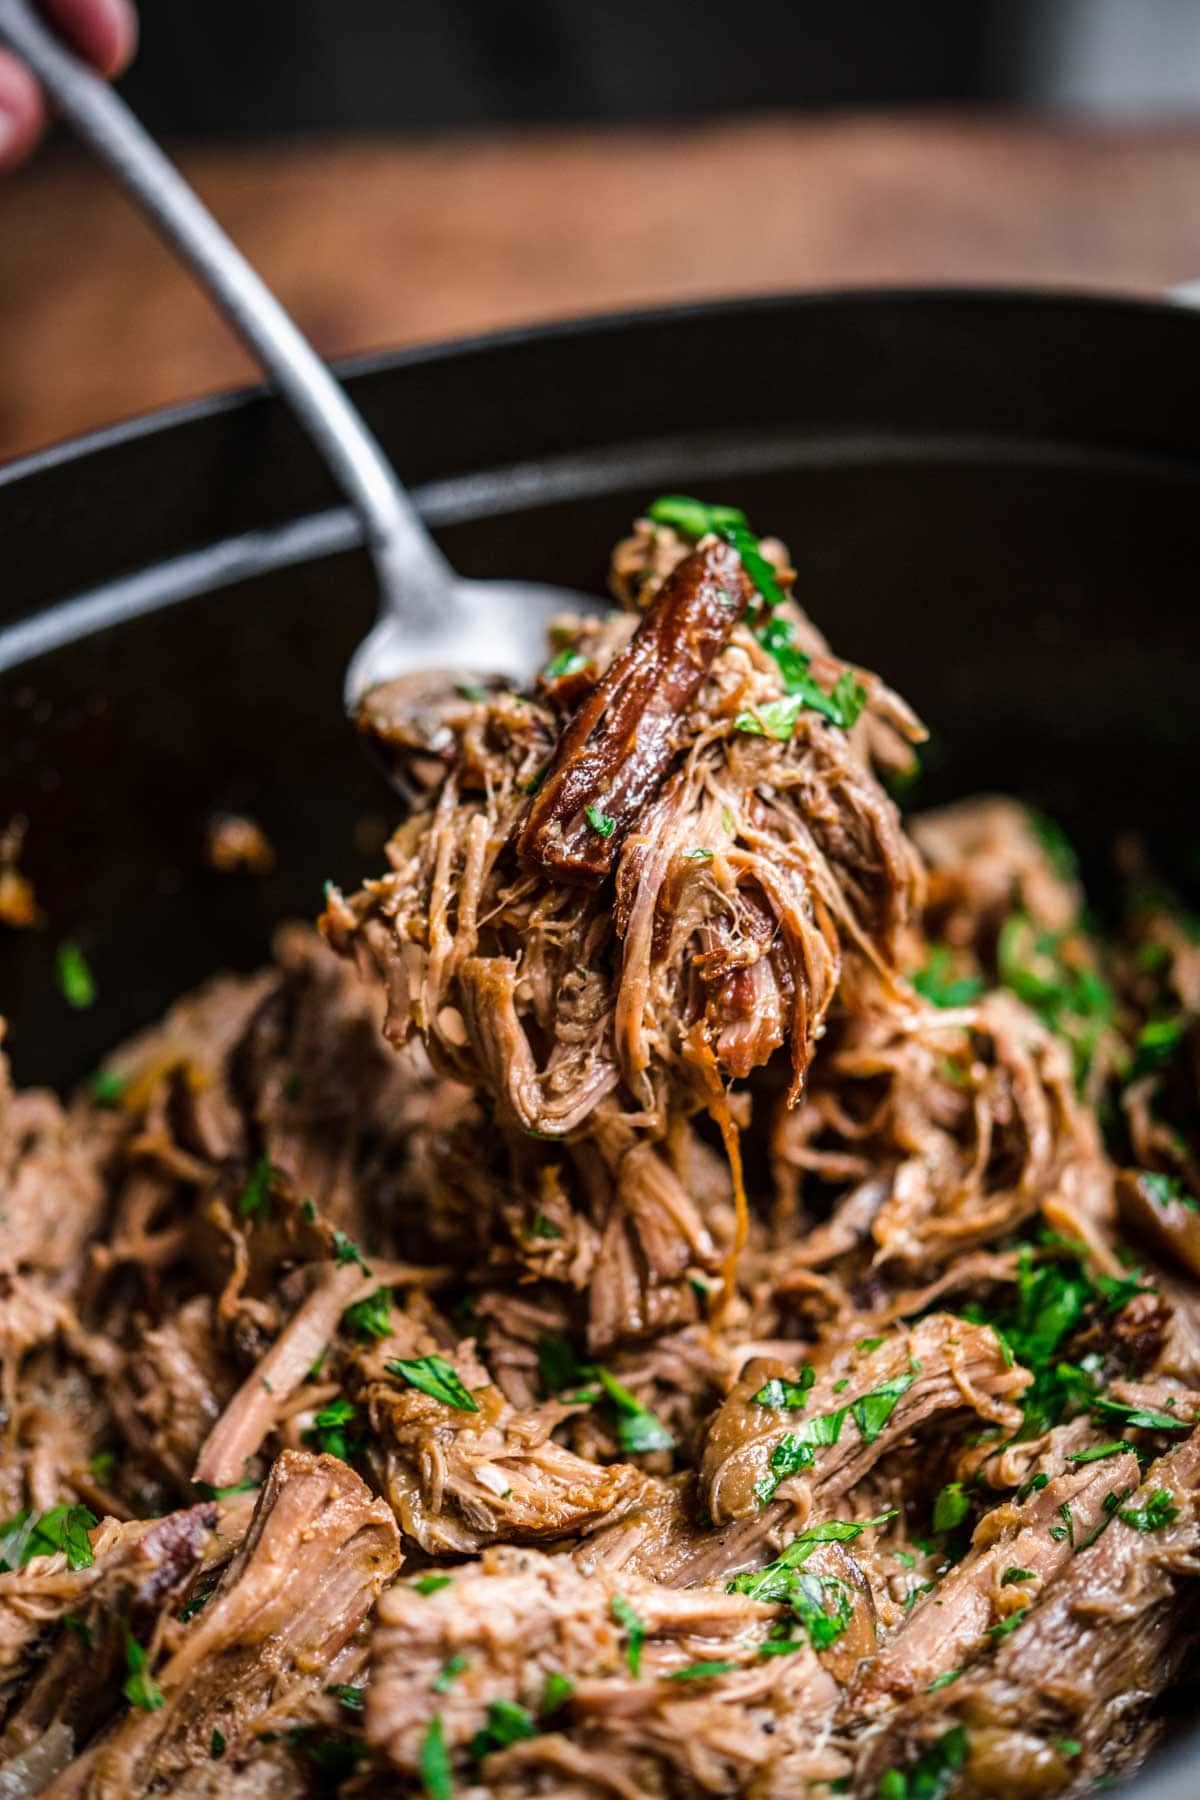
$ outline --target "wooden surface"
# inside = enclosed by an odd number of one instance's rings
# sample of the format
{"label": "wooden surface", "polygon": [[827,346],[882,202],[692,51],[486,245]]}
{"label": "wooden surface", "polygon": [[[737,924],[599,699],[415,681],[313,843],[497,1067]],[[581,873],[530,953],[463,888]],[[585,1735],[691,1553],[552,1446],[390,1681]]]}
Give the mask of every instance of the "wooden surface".
{"label": "wooden surface", "polygon": [[[323,352],[333,355],[578,312],[677,299],[814,285],[954,281],[1075,285],[1149,292],[1200,273],[1200,129],[1097,133],[1009,123],[919,119],[844,119],[805,123],[775,122],[680,131],[205,151],[180,158],[191,178]],[[250,364],[139,219],[96,171],[59,152],[0,185],[0,458],[167,401],[247,380]]]}

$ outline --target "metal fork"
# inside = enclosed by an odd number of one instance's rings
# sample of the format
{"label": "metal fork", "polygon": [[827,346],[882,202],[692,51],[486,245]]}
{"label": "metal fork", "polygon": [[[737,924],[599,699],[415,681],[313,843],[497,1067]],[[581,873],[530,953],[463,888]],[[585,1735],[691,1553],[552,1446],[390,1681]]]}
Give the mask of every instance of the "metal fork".
{"label": "metal fork", "polygon": [[162,236],[202,283],[317,446],[338,486],[360,515],[379,584],[378,621],[351,659],[344,683],[344,703],[351,714],[369,689],[398,676],[429,669],[502,675],[517,680],[529,676],[544,652],[547,621],[557,612],[595,609],[595,599],[542,583],[463,579],[451,567],[426,529],[378,442],[345,392],[272,293],[122,99],[49,31],[27,0],[0,0],[0,39],[27,64],[40,81],[57,112],[133,197]]}

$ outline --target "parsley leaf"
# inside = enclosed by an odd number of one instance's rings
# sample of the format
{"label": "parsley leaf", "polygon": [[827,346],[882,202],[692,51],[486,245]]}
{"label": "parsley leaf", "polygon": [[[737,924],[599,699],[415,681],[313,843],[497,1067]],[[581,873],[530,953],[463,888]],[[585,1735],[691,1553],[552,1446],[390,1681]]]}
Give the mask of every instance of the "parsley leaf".
{"label": "parsley leaf", "polygon": [[631,1674],[637,1678],[640,1672],[642,1650],[646,1633],[644,1623],[629,1602],[621,1594],[614,1594],[610,1606],[612,1619],[624,1630],[626,1643],[626,1660]]}
{"label": "parsley leaf", "polygon": [[1151,1492],[1143,1506],[1121,1510],[1118,1515],[1122,1522],[1143,1533],[1154,1532],[1173,1522],[1179,1515],[1179,1508],[1170,1491],[1159,1487]]}
{"label": "parsley leaf", "polygon": [[79,944],[73,940],[66,940],[59,945],[56,954],[56,973],[60,991],[71,1010],[87,1010],[96,1002],[96,987],[89,965]]}
{"label": "parsley leaf", "polygon": [[959,1724],[946,1732],[905,1771],[895,1768],[885,1771],[877,1790],[878,1800],[945,1800],[955,1783],[957,1774],[966,1760],[968,1741],[966,1729]]}
{"label": "parsley leaf", "polygon": [[1021,1583],[1035,1579],[1035,1572],[1015,1566],[1009,1566],[1002,1574],[1000,1586],[1006,1586]]}
{"label": "parsley leaf", "polygon": [[372,1272],[357,1245],[340,1228],[333,1231],[333,1244],[336,1263],[340,1265],[357,1264],[366,1276],[370,1276]]}
{"label": "parsley leaf", "polygon": [[365,1701],[365,1687],[345,1684],[334,1684],[326,1687],[324,1691],[328,1695],[335,1698],[350,1711],[362,1713]]}
{"label": "parsley leaf", "polygon": [[852,1404],[850,1410],[865,1444],[873,1443],[883,1432],[900,1398],[913,1385],[918,1371],[911,1369],[863,1396]]}
{"label": "parsley leaf", "polygon": [[131,1081],[131,1077],[112,1070],[102,1069],[93,1074],[90,1084],[91,1095],[97,1106],[107,1109],[118,1109]]}
{"label": "parsley leaf", "polygon": [[392,1335],[391,1321],[392,1293],[391,1288],[381,1287],[368,1297],[347,1307],[342,1315],[341,1325],[353,1336],[364,1342],[380,1341]]}
{"label": "parsley leaf", "polygon": [[725,1660],[707,1662],[697,1662],[669,1673],[665,1679],[680,1682],[696,1680],[711,1679],[734,1671],[738,1665],[734,1662]]}
{"label": "parsley leaf", "polygon": [[801,1409],[806,1405],[808,1393],[815,1381],[815,1369],[810,1365],[804,1365],[799,1372],[798,1380],[794,1382],[784,1378],[770,1378],[752,1397],[753,1404],[774,1409]]}
{"label": "parsley leaf", "polygon": [[1159,1172],[1146,1171],[1140,1174],[1138,1184],[1146,1195],[1154,1202],[1164,1208],[1173,1203],[1179,1204],[1191,1212],[1200,1212],[1200,1205],[1185,1187],[1180,1177]]}
{"label": "parsley leaf", "polygon": [[164,1696],[147,1668],[147,1653],[133,1636],[127,1623],[122,1622],[127,1676],[122,1688],[125,1698],[133,1705],[145,1711],[156,1711],[164,1705]]}
{"label": "parsley leaf", "polygon": [[63,1552],[72,1571],[90,1567],[94,1559],[88,1532],[98,1524],[97,1519],[86,1506],[61,1503],[38,1516],[26,1508],[0,1526],[0,1570],[13,1570],[23,1567],[34,1557]]}
{"label": "parsley leaf", "polygon": [[588,659],[576,649],[565,649],[544,666],[540,672],[543,680],[555,680],[575,673],[586,666]]}
{"label": "parsley leaf", "polygon": [[434,1714],[421,1741],[418,1759],[418,1769],[427,1800],[452,1800],[453,1790],[452,1768],[444,1736],[443,1722],[440,1714]]}
{"label": "parsley leaf", "polygon": [[673,1449],[675,1441],[673,1435],[661,1421],[603,1367],[598,1367],[595,1373],[614,1408],[618,1441],[624,1453],[631,1455]]}
{"label": "parsley leaf", "polygon": [[599,806],[590,802],[585,808],[585,815],[590,825],[601,837],[608,838],[612,836],[616,828],[616,822],[615,818],[603,812]]}
{"label": "parsley leaf", "polygon": [[310,1428],[303,1433],[303,1441],[324,1453],[350,1463],[361,1451],[364,1440],[362,1431],[351,1431],[346,1428],[357,1424],[357,1410],[353,1403],[340,1397],[317,1412]]}
{"label": "parsley leaf", "polygon": [[911,977],[911,984],[916,991],[940,1009],[952,1009],[970,1004],[982,994],[984,983],[979,977],[971,976],[954,977],[952,970],[952,953],[946,945],[933,945],[930,950],[926,963]]}
{"label": "parsley leaf", "polygon": [[1081,1465],[1104,1459],[1113,1455],[1133,1450],[1135,1446],[1124,1440],[1117,1440],[1070,1454],[1066,1459],[1069,1463]]}
{"label": "parsley leaf", "polygon": [[264,1154],[256,1162],[248,1178],[239,1200],[238,1211],[242,1218],[265,1217],[269,1209],[270,1195],[274,1172],[270,1159]]}
{"label": "parsley leaf", "polygon": [[464,1653],[459,1652],[454,1654],[445,1662],[432,1684],[432,1691],[438,1694],[444,1694],[448,1692],[460,1673],[468,1667],[468,1659]]}
{"label": "parsley leaf", "polygon": [[548,1717],[562,1708],[574,1693],[574,1682],[560,1671],[550,1671],[547,1676],[539,1710],[542,1717]]}
{"label": "parsley leaf", "polygon": [[1028,1603],[987,1629],[987,1636],[994,1639],[999,1639],[1010,1635],[1023,1622],[1029,1608]]}
{"label": "parsley leaf", "polygon": [[1123,1427],[1157,1431],[1186,1432],[1191,1430],[1191,1422],[1174,1416],[1162,1410],[1148,1406],[1132,1405],[1108,1398],[1102,1397],[1095,1401],[1093,1410],[1120,1420]]}
{"label": "parsley leaf", "polygon": [[391,1359],[385,1363],[385,1370],[435,1399],[458,1410],[473,1412],[479,1412],[478,1405],[451,1364],[440,1355],[434,1354],[416,1359]]}
{"label": "parsley leaf", "polygon": [[475,1761],[479,1761],[492,1752],[536,1736],[536,1729],[532,1716],[522,1704],[504,1699],[498,1699],[489,1703],[485,1726],[475,1733],[470,1745],[470,1754]]}
{"label": "parsley leaf", "polygon": [[412,1584],[414,1591],[420,1595],[426,1597],[451,1585],[452,1577],[442,1574],[429,1574],[416,1579]]}
{"label": "parsley leaf", "polygon": [[961,1482],[952,1482],[945,1485],[936,1496],[933,1509],[933,1530],[940,1534],[953,1530],[968,1516],[971,1506],[970,1498],[965,1492]]}

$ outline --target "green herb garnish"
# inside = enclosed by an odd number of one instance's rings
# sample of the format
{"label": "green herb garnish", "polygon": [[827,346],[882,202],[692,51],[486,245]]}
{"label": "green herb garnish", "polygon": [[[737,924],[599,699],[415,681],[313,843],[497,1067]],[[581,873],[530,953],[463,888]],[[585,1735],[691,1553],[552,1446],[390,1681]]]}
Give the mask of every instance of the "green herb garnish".
{"label": "green herb garnish", "polygon": [[938,1534],[949,1532],[959,1526],[970,1512],[971,1502],[960,1481],[944,1485],[935,1498],[933,1512],[933,1529]]}
{"label": "green herb garnish", "polygon": [[1175,1202],[1193,1212],[1200,1212],[1200,1205],[1185,1187],[1180,1177],[1151,1171],[1140,1173],[1139,1185],[1152,1201],[1165,1208]]}
{"label": "green herb garnish", "polygon": [[595,1374],[612,1404],[615,1413],[618,1442],[626,1454],[634,1455],[673,1449],[675,1440],[668,1428],[627,1389],[603,1367],[597,1367]]}
{"label": "green herb garnish", "polygon": [[433,1398],[455,1409],[474,1413],[479,1411],[478,1405],[451,1364],[440,1355],[434,1354],[416,1359],[392,1359],[385,1363],[385,1370]]}
{"label": "green herb garnish", "polygon": [[890,1769],[883,1776],[877,1789],[877,1800],[946,1800],[966,1759],[968,1744],[967,1732],[963,1726],[955,1726],[944,1734],[906,1770]]}
{"label": "green herb garnish", "polygon": [[489,1703],[485,1726],[475,1733],[470,1745],[470,1754],[477,1763],[492,1752],[529,1739],[536,1735],[536,1728],[532,1716],[524,1706],[514,1701],[499,1699]]}
{"label": "green herb garnish", "polygon": [[244,1218],[265,1217],[269,1209],[269,1202],[274,1173],[269,1157],[263,1155],[257,1160],[245,1185],[238,1203],[238,1214]]}
{"label": "green herb garnish", "polygon": [[974,976],[954,976],[952,970],[952,953],[946,945],[936,945],[931,947],[926,963],[910,978],[913,988],[936,1007],[943,1009],[951,1009],[968,1005],[978,998],[984,989],[983,980]]}
{"label": "green herb garnish", "polygon": [[210,1757],[215,1760],[224,1756],[226,1748],[226,1740],[223,1733],[218,1728],[214,1727],[210,1739]]}
{"label": "green herb garnish", "polygon": [[451,1576],[440,1574],[429,1574],[416,1579],[412,1584],[413,1590],[424,1598],[451,1585],[452,1580]]}
{"label": "green herb garnish", "polygon": [[1104,1459],[1113,1455],[1134,1450],[1134,1445],[1124,1440],[1117,1440],[1068,1455],[1066,1460],[1070,1463],[1080,1465]]}
{"label": "green herb garnish", "polygon": [[601,836],[607,839],[612,836],[616,828],[616,818],[606,814],[597,804],[589,803],[585,808],[585,815],[591,827]]}
{"label": "green herb garnish", "polygon": [[432,1691],[439,1694],[447,1693],[461,1672],[468,1667],[468,1657],[460,1652],[454,1654],[445,1662],[432,1684]]}
{"label": "green herb garnish", "polygon": [[0,1525],[0,1572],[23,1568],[33,1557],[64,1553],[71,1570],[81,1570],[92,1565],[94,1558],[88,1533],[99,1521],[86,1506],[60,1503],[39,1516],[26,1508]]}
{"label": "green herb garnish", "polygon": [[712,1679],[734,1671],[738,1665],[731,1661],[722,1660],[709,1662],[697,1662],[669,1673],[665,1679],[679,1682]]}
{"label": "green herb garnish", "polygon": [[1150,1493],[1144,1505],[1119,1511],[1118,1516],[1122,1522],[1143,1533],[1154,1532],[1174,1522],[1179,1517],[1179,1508],[1170,1491],[1164,1488],[1157,1488]]}
{"label": "green herb garnish", "polygon": [[101,1069],[91,1077],[90,1089],[93,1100],[99,1107],[107,1109],[118,1109],[131,1082],[131,1077],[114,1070]]}
{"label": "green herb garnish", "polygon": [[368,1297],[347,1307],[341,1316],[342,1327],[355,1337],[364,1342],[380,1341],[392,1335],[391,1321],[392,1301],[392,1290],[386,1287],[381,1287]]}
{"label": "green herb garnish", "polygon": [[349,1710],[355,1712],[363,1712],[366,1687],[343,1684],[334,1684],[326,1687],[324,1691],[328,1695],[336,1699]]}
{"label": "green herb garnish", "polygon": [[444,1736],[443,1722],[440,1714],[434,1714],[422,1738],[418,1760],[418,1769],[427,1800],[452,1800],[453,1790],[452,1768]]}
{"label": "green herb garnish", "polygon": [[752,1402],[763,1407],[782,1410],[789,1409],[801,1409],[805,1407],[809,1391],[815,1383],[815,1369],[810,1365],[804,1365],[799,1372],[799,1378],[794,1382],[784,1378],[770,1378],[752,1397]]}
{"label": "green herb garnish", "polygon": [[125,1698],[133,1705],[147,1712],[159,1710],[164,1705],[164,1696],[147,1668],[147,1653],[133,1636],[127,1623],[122,1622],[127,1676],[122,1688]]}
{"label": "green herb garnish", "polygon": [[555,680],[575,673],[586,666],[588,659],[576,649],[564,649],[541,669],[541,677],[546,680]]}
{"label": "green herb garnish", "polygon": [[59,945],[56,954],[56,973],[60,992],[72,1010],[87,1010],[95,1003],[96,989],[93,976],[82,949],[75,940],[66,940]]}
{"label": "green herb garnish", "polygon": [[641,1656],[646,1633],[644,1623],[629,1602],[620,1593],[612,1596],[610,1608],[612,1618],[622,1629],[625,1635],[627,1666],[635,1678],[640,1674]]}
{"label": "green herb garnish", "polygon": [[333,1245],[336,1263],[340,1265],[356,1264],[362,1269],[364,1274],[369,1277],[372,1273],[356,1243],[341,1230],[335,1229],[333,1233]]}
{"label": "green herb garnish", "polygon": [[361,1431],[348,1429],[358,1423],[357,1410],[353,1403],[340,1397],[316,1413],[311,1427],[303,1433],[303,1441],[323,1453],[331,1455],[349,1463],[358,1455],[362,1448],[364,1439]]}
{"label": "green herb garnish", "polygon": [[574,1693],[574,1682],[560,1671],[551,1671],[547,1676],[539,1711],[542,1717],[548,1717],[562,1708]]}

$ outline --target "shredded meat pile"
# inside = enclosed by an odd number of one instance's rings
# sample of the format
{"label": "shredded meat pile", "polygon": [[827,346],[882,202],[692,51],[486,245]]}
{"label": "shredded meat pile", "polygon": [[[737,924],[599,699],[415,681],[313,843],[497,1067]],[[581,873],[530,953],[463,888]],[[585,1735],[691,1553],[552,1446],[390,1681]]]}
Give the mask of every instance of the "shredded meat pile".
{"label": "shredded meat pile", "polygon": [[730,508],[659,501],[613,559],[618,613],[562,620],[531,691],[407,681],[369,695],[359,724],[409,800],[383,875],[349,897],[331,888],[320,930],[286,927],[261,975],[217,979],[115,1054],[73,1101],[1,1089],[0,1792],[59,1796],[384,1794],[823,1800],[1072,1800],[1149,1753],[1193,1650],[1200,1531],[1200,930],[1125,848],[1128,917],[1108,938],[1096,935],[1062,834],[1014,802],[987,798],[902,822],[890,791],[910,772],[920,724],[875,675],[839,661],[795,603],[787,554]]}

